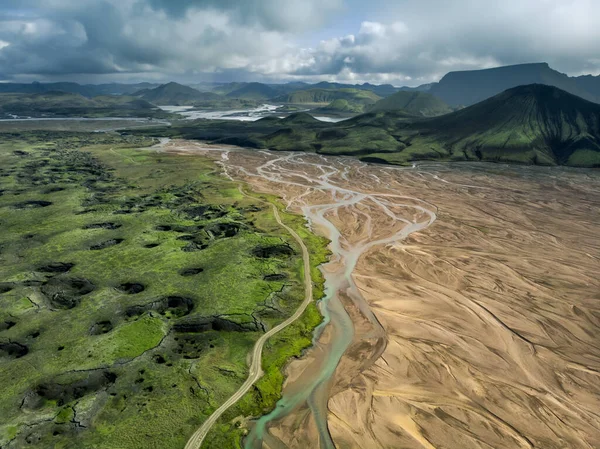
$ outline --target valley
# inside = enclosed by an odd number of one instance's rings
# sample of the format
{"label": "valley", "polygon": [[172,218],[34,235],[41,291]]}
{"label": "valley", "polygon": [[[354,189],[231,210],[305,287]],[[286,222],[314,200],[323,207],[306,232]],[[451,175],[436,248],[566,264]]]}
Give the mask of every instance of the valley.
{"label": "valley", "polygon": [[[595,275],[600,267],[600,180],[596,171],[472,164],[426,164],[405,168],[370,165],[342,157],[243,150],[174,140],[164,150],[182,155],[207,155],[220,163],[229,177],[245,181],[256,190],[280,195],[290,210],[303,214],[317,233],[332,240],[330,262],[321,267],[326,280],[326,296],[320,306],[326,323],[317,330],[315,344],[303,357],[288,364],[284,393],[275,410],[250,425],[251,430],[243,445],[247,448],[302,448],[318,442],[320,448],[410,447],[592,448],[600,443],[598,404],[599,355],[593,339],[598,322],[597,297],[600,285]],[[232,426],[231,417],[224,417],[218,426]]]}
{"label": "valley", "polygon": [[[251,148],[278,151],[299,151],[324,155],[355,156],[364,162],[398,165],[406,165],[425,160],[456,162],[467,161],[502,162],[548,166],[559,165],[582,167],[600,167],[600,104],[593,103],[551,86],[532,84],[507,90],[498,95],[463,109],[433,117],[416,116],[403,109],[391,110],[384,104],[383,110],[371,112],[334,123],[318,120],[308,112],[293,113],[284,118],[271,116],[252,121],[212,120],[196,120],[138,132],[140,135],[201,140],[216,144],[230,144]],[[401,91],[389,98],[412,103]],[[419,104],[434,107],[435,103],[420,101],[417,96],[416,107],[421,110]]]}
{"label": "valley", "polygon": [[451,1],[394,0],[204,0],[0,0],[0,449],[600,449],[600,27],[600,0]]}
{"label": "valley", "polygon": [[24,130],[4,133],[1,207],[11,214],[3,214],[1,319],[2,375],[12,387],[1,391],[6,419],[0,429],[0,447],[11,449],[24,444],[111,444],[126,439],[126,447],[160,439],[162,447],[272,449],[305,447],[316,442],[321,449],[379,447],[507,447],[589,448],[599,444],[600,417],[596,414],[600,357],[593,342],[600,312],[596,306],[600,263],[600,179],[596,170],[473,163],[418,163],[405,167],[366,163],[355,158],[298,152],[271,151],[147,136],[163,129],[97,133],[85,131],[95,123],[73,121],[81,131]]}

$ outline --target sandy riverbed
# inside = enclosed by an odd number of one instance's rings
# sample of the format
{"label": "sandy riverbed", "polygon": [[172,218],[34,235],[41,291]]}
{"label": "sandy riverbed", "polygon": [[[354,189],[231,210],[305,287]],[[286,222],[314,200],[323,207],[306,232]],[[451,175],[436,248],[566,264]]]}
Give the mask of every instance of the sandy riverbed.
{"label": "sandy riverbed", "polygon": [[[329,313],[333,323],[325,328],[315,348],[303,359],[290,363],[284,396],[288,410],[266,421],[252,447],[287,448],[590,448],[600,447],[600,175],[597,171],[481,165],[424,164],[411,170],[369,165],[346,158],[324,158],[313,155],[286,155],[225,149],[206,152],[197,143],[170,142],[172,152],[208,154],[220,161],[230,176],[250,183],[252,188],[281,195],[291,208],[313,219],[314,230],[335,239],[337,256],[324,269],[334,283]],[[330,376],[320,376],[335,360],[334,342],[347,339],[341,360],[335,362]],[[345,329],[343,314],[351,319],[352,329]]]}

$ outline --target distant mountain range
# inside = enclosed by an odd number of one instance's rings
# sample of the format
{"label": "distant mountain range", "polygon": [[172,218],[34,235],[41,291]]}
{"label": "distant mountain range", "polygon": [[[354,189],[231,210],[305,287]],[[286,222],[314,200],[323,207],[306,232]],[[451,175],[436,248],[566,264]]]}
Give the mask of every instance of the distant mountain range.
{"label": "distant mountain range", "polygon": [[533,64],[524,64],[481,70],[450,72],[441,79],[439,83],[431,85],[429,92],[452,106],[468,106],[484,100],[513,87],[530,84],[543,84],[553,86],[593,102],[600,103],[600,76],[590,76],[570,77],[550,68],[547,63],[537,63]]}
{"label": "distant mountain range", "polygon": [[152,89],[144,89],[132,94],[156,105],[175,105],[180,106],[187,105],[191,105],[197,102],[210,101],[218,100],[222,98],[220,95],[210,92],[201,92],[195,89],[173,82],[171,82]]}
{"label": "distant mountain range", "polygon": [[333,88],[321,87],[311,87],[313,88],[292,92],[292,93],[276,97],[273,100],[280,103],[303,104],[327,104],[337,100],[345,100],[353,104],[362,106],[374,104],[382,98],[372,91],[353,88],[343,88],[337,87]]}
{"label": "distant mountain range", "polygon": [[136,97],[121,95],[114,95],[96,96],[92,98],[88,98],[76,93],[58,92],[46,92],[29,94],[25,93],[6,93],[0,94],[0,118],[31,117],[39,118],[44,117],[86,117],[90,118],[101,117],[137,117],[160,118],[174,118],[175,116],[159,109],[153,104],[145,100]]}
{"label": "distant mountain range", "polygon": [[275,97],[281,93],[281,90],[262,83],[255,82],[253,83],[248,83],[228,93],[226,97],[233,98],[261,101],[265,101]]}
{"label": "distant mountain range", "polygon": [[[102,95],[136,95],[156,104],[187,105],[208,104],[219,104],[218,97],[251,102],[271,102],[301,104],[312,103],[331,103],[337,100],[346,100],[348,104],[338,102],[327,109],[334,111],[342,109],[349,113],[367,111],[365,104],[374,99],[373,104],[380,99],[388,97],[400,91],[411,92],[425,92],[438,98],[452,108],[468,106],[489,98],[507,89],[521,85],[542,84],[553,86],[593,102],[600,103],[600,76],[586,76],[570,77],[551,68],[545,63],[532,63],[481,70],[450,72],[437,83],[426,84],[416,87],[395,87],[391,85],[375,85],[367,83],[356,85],[328,82],[309,84],[302,82],[294,82],[283,84],[269,84],[253,82],[215,83],[200,83],[189,86],[173,83],[160,85],[148,83],[134,84],[120,84],[82,85],[75,83],[26,84],[0,83],[0,93],[40,93],[52,91],[59,91],[79,94],[89,98]],[[354,95],[355,98],[348,98],[347,92],[350,88],[354,92],[369,92],[364,95]],[[229,104],[235,107],[241,103],[221,102],[224,107]],[[384,103],[386,108],[394,108],[393,101]]]}
{"label": "distant mountain range", "polygon": [[65,92],[78,94],[89,98],[97,96],[108,95],[129,95],[143,89],[151,89],[157,87],[158,84],[147,83],[129,84],[116,83],[92,85],[92,84],[83,85],[76,83],[69,82],[49,83],[43,83],[35,82],[30,84],[18,83],[0,83],[0,93],[27,93],[25,94],[52,92]]}

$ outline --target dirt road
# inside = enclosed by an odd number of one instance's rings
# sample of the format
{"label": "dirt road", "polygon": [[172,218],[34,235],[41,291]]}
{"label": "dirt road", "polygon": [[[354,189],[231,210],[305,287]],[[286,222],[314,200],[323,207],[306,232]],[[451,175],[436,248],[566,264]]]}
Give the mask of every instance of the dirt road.
{"label": "dirt road", "polygon": [[262,352],[264,345],[268,339],[294,322],[303,314],[313,297],[310,264],[308,249],[299,235],[292,229],[283,223],[276,206],[272,205],[273,212],[277,223],[292,235],[301,248],[303,261],[304,274],[305,296],[303,301],[294,314],[284,321],[264,334],[256,343],[251,354],[251,361],[248,378],[240,388],[209,417],[202,425],[191,437],[186,444],[185,449],[200,449],[204,439],[214,424],[223,414],[227,410],[243,397],[258,380],[262,377],[263,373],[261,366],[262,356]]}

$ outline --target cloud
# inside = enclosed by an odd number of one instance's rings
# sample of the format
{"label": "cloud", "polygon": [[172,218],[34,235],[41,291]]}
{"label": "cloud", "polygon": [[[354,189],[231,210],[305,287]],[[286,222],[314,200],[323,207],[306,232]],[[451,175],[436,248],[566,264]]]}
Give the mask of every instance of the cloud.
{"label": "cloud", "polygon": [[500,2],[461,0],[451,2],[432,0],[405,0],[395,7],[390,2],[385,12],[387,20],[363,22],[356,34],[344,37],[325,40],[305,54],[310,63],[304,64],[293,73],[298,77],[320,78],[324,76],[362,80],[377,78],[410,83],[435,81],[449,71],[495,67],[501,65],[546,61],[556,69],[575,74],[587,71],[599,72],[597,41],[600,42],[600,29],[593,19],[600,16],[600,2],[589,0],[556,1],[552,0],[507,0]]}
{"label": "cloud", "polygon": [[6,74],[16,77],[27,75],[53,76],[79,74],[125,74],[163,73],[165,77],[197,72],[207,72],[248,66],[252,63],[279,57],[287,47],[280,33],[256,25],[241,26],[226,12],[216,9],[190,9],[181,17],[172,17],[166,12],[135,0],[105,0],[89,2],[50,0],[51,9],[29,2],[28,9],[13,9],[0,13],[0,40],[11,44],[0,51],[0,64]]}
{"label": "cloud", "polygon": [[282,32],[301,31],[308,29],[314,29],[324,24],[329,15],[340,10],[343,4],[342,0],[195,0],[148,0],[148,4],[154,9],[165,11],[171,16],[178,18],[183,17],[191,11],[198,11],[215,10],[227,13],[235,23],[253,26],[257,25],[269,30]]}
{"label": "cloud", "polygon": [[[413,85],[436,80],[451,70],[483,68],[516,63],[546,61],[554,68],[573,74],[600,72],[600,57],[597,49],[600,33],[594,19],[600,16],[600,2],[593,0],[506,0],[502,2],[478,0],[372,0],[367,4],[362,0],[90,0],[3,0],[0,6],[0,71],[5,79],[24,80],[72,79],[85,81],[137,79],[195,81],[213,78],[249,80],[328,80],[384,82]],[[318,34],[326,38],[316,43],[311,37]]]}

